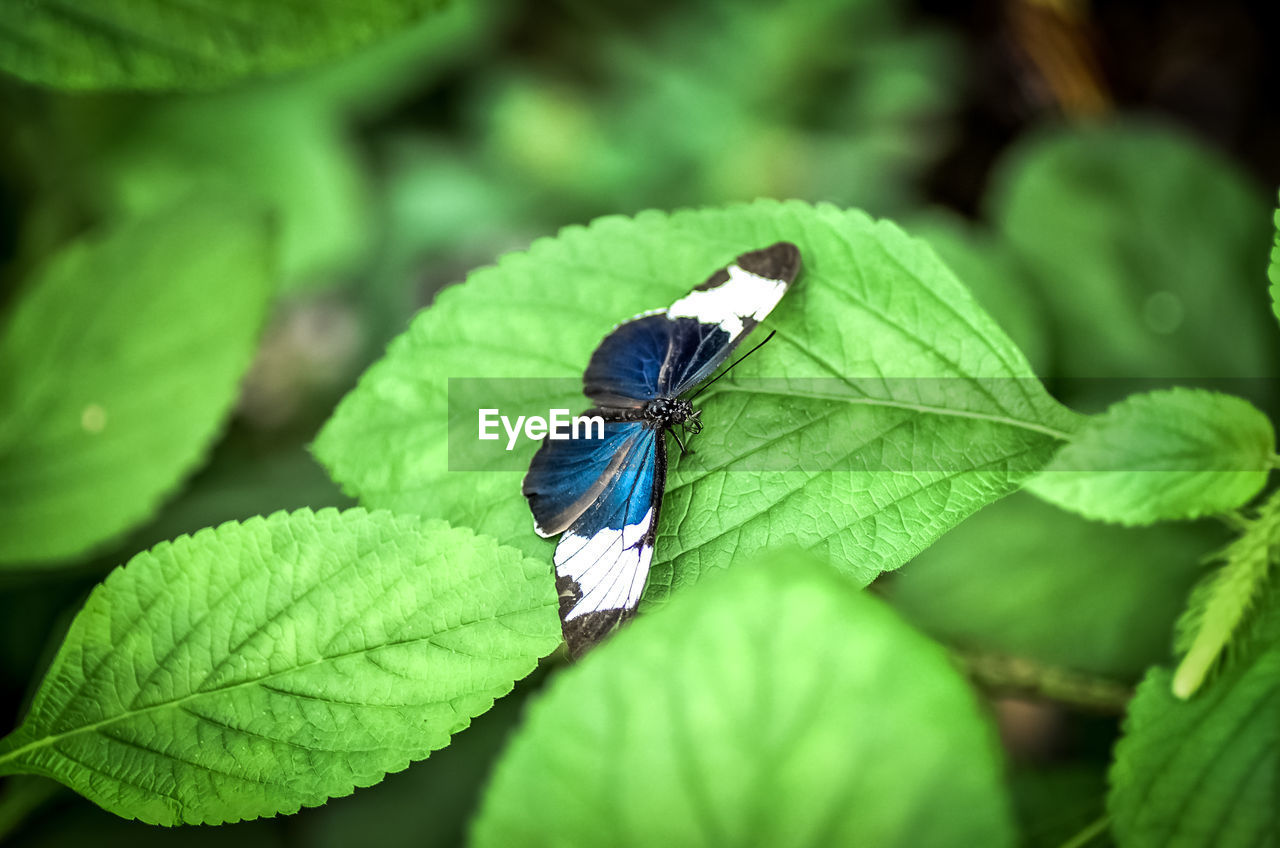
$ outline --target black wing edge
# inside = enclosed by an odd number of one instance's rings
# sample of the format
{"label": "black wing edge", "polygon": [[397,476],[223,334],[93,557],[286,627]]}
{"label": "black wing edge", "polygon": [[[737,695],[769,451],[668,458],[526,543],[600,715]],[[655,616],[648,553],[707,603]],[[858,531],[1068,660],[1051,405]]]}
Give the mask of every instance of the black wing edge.
{"label": "black wing edge", "polygon": [[[601,642],[621,626],[634,615],[635,609],[618,609],[591,612],[567,622],[562,622],[562,630],[569,657],[573,660],[579,660],[588,650]],[[566,591],[572,592],[576,591],[576,583],[568,582],[573,586],[561,589],[561,604],[563,609],[566,603]],[[572,600],[567,604],[572,607]],[[559,578],[556,585],[560,586]]]}
{"label": "black wing edge", "polygon": [[[757,276],[782,281],[788,284],[794,281],[799,272],[801,263],[801,255],[798,247],[791,242],[781,241],[767,247],[741,254],[731,263]],[[727,266],[718,270],[703,283],[696,287],[693,291],[703,291],[715,288],[730,279]]]}

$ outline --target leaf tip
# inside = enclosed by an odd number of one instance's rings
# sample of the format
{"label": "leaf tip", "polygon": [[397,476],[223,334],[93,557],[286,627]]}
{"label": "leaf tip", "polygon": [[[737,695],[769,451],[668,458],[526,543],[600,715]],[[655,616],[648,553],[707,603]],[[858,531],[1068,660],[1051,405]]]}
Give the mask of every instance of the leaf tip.
{"label": "leaf tip", "polygon": [[1180,700],[1188,700],[1202,685],[1204,677],[1204,669],[1194,667],[1185,662],[1180,664],[1171,682],[1171,693]]}

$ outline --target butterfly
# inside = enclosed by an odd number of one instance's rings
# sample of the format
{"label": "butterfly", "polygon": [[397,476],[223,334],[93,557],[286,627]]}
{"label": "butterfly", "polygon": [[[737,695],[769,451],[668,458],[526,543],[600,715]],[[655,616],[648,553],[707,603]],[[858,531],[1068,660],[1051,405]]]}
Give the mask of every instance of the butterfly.
{"label": "butterfly", "polygon": [[692,435],[702,431],[701,413],[684,396],[706,382],[754,327],[776,306],[800,269],[800,252],[793,244],[783,242],[743,254],[664,310],[644,313],[615,327],[594,351],[584,374],[584,393],[596,406],[585,414],[604,418],[604,437],[542,441],[522,485],[540,537],[560,536],[554,556],[562,629],[570,654],[576,658],[633,615],[647,579],[654,551],[667,467],[665,434],[671,433],[684,452],[679,430]]}

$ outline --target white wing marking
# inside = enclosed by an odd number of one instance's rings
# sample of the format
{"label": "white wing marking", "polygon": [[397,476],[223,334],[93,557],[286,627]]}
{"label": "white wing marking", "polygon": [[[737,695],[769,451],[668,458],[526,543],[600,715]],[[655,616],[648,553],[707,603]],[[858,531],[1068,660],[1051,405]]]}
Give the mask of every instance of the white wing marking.
{"label": "white wing marking", "polygon": [[654,510],[651,506],[639,522],[620,528],[603,528],[591,537],[578,536],[570,530],[563,534],[554,555],[557,574],[577,582],[583,597],[565,616],[565,622],[594,611],[631,608],[637,603],[646,580],[654,548],[643,543],[652,523]]}
{"label": "white wing marking", "polygon": [[666,312],[670,318],[686,317],[696,319],[703,323],[715,323],[735,340],[745,329],[744,319],[762,320],[778,303],[786,291],[788,282],[759,276],[734,265],[726,267],[730,279],[713,288],[693,291],[673,304]]}

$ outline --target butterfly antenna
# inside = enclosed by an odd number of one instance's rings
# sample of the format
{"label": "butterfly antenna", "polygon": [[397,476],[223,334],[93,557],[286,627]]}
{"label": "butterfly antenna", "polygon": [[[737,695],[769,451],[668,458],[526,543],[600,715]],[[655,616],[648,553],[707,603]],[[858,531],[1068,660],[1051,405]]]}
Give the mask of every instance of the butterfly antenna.
{"label": "butterfly antenna", "polygon": [[776,331],[771,331],[766,338],[753,347],[753,348],[741,356],[714,378],[705,384],[694,393],[690,398],[691,400],[696,397],[720,379],[726,375],[738,364],[754,353],[770,340],[776,335]]}

